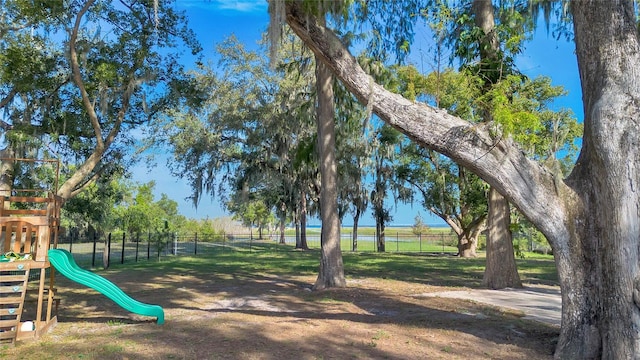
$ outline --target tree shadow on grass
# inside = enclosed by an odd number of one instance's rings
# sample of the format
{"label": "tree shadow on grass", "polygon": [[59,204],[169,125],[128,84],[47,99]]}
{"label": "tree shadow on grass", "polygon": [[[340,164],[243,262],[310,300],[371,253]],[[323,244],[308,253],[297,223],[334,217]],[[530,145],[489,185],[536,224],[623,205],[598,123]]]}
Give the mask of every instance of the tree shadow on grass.
{"label": "tree shadow on grass", "polygon": [[[67,280],[59,280],[58,292],[63,299],[60,308],[59,323],[113,324],[141,328],[145,336],[156,336],[178,345],[209,341],[205,348],[191,352],[174,347],[162,347],[159,351],[167,354],[180,353],[183,358],[202,358],[215,353],[211,344],[231,351],[228,358],[246,357],[251,353],[257,358],[271,358],[296,359],[296,350],[310,358],[311,354],[327,354],[325,345],[339,350],[329,353],[337,359],[350,352],[356,356],[368,358],[400,358],[396,352],[373,346],[374,341],[361,334],[364,330],[391,327],[409,333],[445,333],[454,338],[461,333],[476,338],[488,347],[499,345],[514,345],[534,357],[549,357],[558,333],[558,328],[521,319],[521,315],[468,301],[414,296],[409,285],[406,292],[384,291],[386,279],[422,286],[443,285],[472,287],[477,281],[470,274],[480,275],[481,260],[453,259],[459,263],[436,262],[421,257],[365,256],[346,257],[350,288],[315,292],[309,291],[316,272],[307,269],[313,262],[302,262],[288,254],[258,258],[261,262],[272,258],[277,263],[269,268],[267,273],[259,272],[259,265],[239,261],[236,257],[218,258],[218,263],[208,264],[201,260],[177,261],[148,265],[118,267],[99,274],[110,279],[136,300],[163,306],[166,313],[166,324],[162,326],[153,325],[154,319],[132,316],[103,296]],[[285,334],[289,331],[306,331],[310,329],[331,328],[336,323],[341,324],[339,335],[332,330],[316,333],[312,342],[301,334]],[[468,358],[483,357],[483,350],[462,345],[463,349],[448,350],[472,354]],[[149,337],[123,334],[136,344],[148,343]],[[427,348],[442,346],[436,341],[429,342],[421,338]],[[221,322],[232,328],[228,331],[217,327]],[[85,345],[78,344],[78,350],[81,354]],[[134,358],[146,359],[139,352]],[[304,269],[291,272],[292,268]],[[373,281],[377,286],[368,286]]]}
{"label": "tree shadow on grass", "polygon": [[[502,313],[498,310],[463,300],[400,298],[388,296],[376,289],[352,288],[311,292],[304,289],[282,289],[273,278],[257,277],[255,282],[237,286],[233,292],[226,288],[224,297],[213,301],[207,306],[172,308],[170,294],[164,294],[168,321],[162,326],[156,326],[150,321],[127,321],[118,316],[110,320],[107,316],[68,318],[61,321],[111,323],[108,330],[109,334],[118,332],[119,326],[135,326],[135,332],[118,333],[117,340],[136,345],[131,349],[122,349],[119,355],[130,358],[158,358],[158,352],[164,355],[159,358],[258,358],[263,359],[359,358],[386,359],[433,358],[433,351],[443,352],[454,358],[486,358],[496,345],[508,345],[511,351],[525,353],[508,358],[550,358],[553,349],[557,328],[522,320],[516,314]],[[419,334],[420,347],[412,346],[404,353],[395,346],[388,350],[389,343],[378,339],[386,335],[397,341],[408,341]],[[80,343],[66,346],[78,354],[94,352],[90,346],[92,333]],[[142,346],[157,346],[154,356],[146,357],[136,349]],[[434,332],[451,339],[452,347],[428,336]],[[267,291],[257,296],[247,296],[245,287],[260,288]],[[478,347],[454,340],[465,337],[458,334],[469,334]],[[223,305],[225,300],[232,300],[229,307],[215,306],[216,301]],[[422,346],[425,352],[417,354]]]}

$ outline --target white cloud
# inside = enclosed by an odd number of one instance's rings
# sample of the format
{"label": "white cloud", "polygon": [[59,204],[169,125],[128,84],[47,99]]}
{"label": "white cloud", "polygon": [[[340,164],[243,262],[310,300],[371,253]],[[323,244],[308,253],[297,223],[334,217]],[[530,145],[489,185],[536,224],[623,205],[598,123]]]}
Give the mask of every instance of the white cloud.
{"label": "white cloud", "polygon": [[219,8],[225,10],[233,10],[241,12],[256,12],[254,11],[264,12],[267,8],[267,0],[218,0],[215,2],[219,3]]}
{"label": "white cloud", "polygon": [[266,11],[268,6],[267,0],[177,0],[176,4],[180,7],[194,7],[212,10],[229,11],[247,13],[262,13]]}

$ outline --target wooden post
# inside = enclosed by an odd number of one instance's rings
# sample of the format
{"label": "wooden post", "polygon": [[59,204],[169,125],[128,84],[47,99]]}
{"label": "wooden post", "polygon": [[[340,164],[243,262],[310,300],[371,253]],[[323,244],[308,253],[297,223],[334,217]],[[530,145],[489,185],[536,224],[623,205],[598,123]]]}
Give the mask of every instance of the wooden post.
{"label": "wooden post", "polygon": [[135,262],[138,262],[138,258],[139,244],[140,241],[139,234],[138,232],[136,235],[136,247]]}
{"label": "wooden post", "polygon": [[39,286],[37,306],[36,315],[36,323],[35,325],[37,330],[41,327],[42,317],[42,310],[43,304],[44,292],[46,273],[46,269],[43,267],[41,270],[40,275]]}
{"label": "wooden post", "polygon": [[110,264],[110,254],[111,240],[112,234],[110,233],[109,232],[106,242],[103,254],[103,265],[104,269],[108,268]]}
{"label": "wooden post", "polygon": [[[47,311],[45,321],[47,324],[52,318],[52,306],[54,301],[55,293],[54,285],[55,283],[55,269],[52,267],[50,267],[50,272],[49,283],[47,303]],[[56,310],[56,314],[57,316],[57,312]]]}

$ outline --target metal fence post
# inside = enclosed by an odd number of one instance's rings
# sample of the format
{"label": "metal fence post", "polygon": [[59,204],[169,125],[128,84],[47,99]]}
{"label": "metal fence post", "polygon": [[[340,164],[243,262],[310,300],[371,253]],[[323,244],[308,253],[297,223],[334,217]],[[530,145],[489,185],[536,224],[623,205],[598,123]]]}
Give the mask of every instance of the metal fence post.
{"label": "metal fence post", "polygon": [[110,264],[110,259],[111,241],[112,235],[113,234],[109,233],[107,244],[106,261],[106,268],[108,268]]}
{"label": "metal fence post", "polygon": [[147,255],[147,260],[151,259],[150,258],[150,253],[151,237],[151,233],[152,232],[148,231],[148,238]]}
{"label": "metal fence post", "polygon": [[396,234],[396,252],[399,252],[399,235],[397,231]]}
{"label": "metal fence post", "polygon": [[418,234],[419,238],[419,252],[422,253],[422,234],[420,233]]}
{"label": "metal fence post", "polygon": [[198,241],[197,232],[195,233],[194,248],[194,255],[197,255],[197,251]]}
{"label": "metal fence post", "polygon": [[121,264],[124,264],[125,252],[125,245],[126,233],[123,233],[122,242],[121,260]]}
{"label": "metal fence post", "polygon": [[97,244],[96,245],[97,239],[97,232],[94,232],[93,243],[92,260],[92,268],[95,268],[96,248]]}

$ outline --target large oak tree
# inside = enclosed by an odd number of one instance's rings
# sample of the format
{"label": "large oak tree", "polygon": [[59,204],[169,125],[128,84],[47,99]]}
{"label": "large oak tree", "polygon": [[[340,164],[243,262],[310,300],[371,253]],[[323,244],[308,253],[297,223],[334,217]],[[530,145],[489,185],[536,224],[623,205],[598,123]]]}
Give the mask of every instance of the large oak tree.
{"label": "large oak tree", "polygon": [[[175,12],[170,1],[151,2],[136,0],[108,1],[95,0],[28,2],[14,0],[3,2],[0,12],[0,108],[3,112],[0,124],[5,136],[2,140],[0,188],[7,190],[15,185],[13,162],[5,158],[38,157],[56,158],[62,161],[62,179],[56,194],[69,200],[98,179],[114,173],[133,158],[137,140],[135,130],[161,114],[165,109],[176,107],[197,98],[192,91],[191,78],[183,71],[181,51],[188,50],[195,56],[200,49],[192,31],[187,28],[183,14]],[[27,152],[15,151],[26,144],[33,144]]]}
{"label": "large oak tree", "polygon": [[412,102],[379,86],[361,69],[356,60],[330,29],[322,25],[297,2],[287,2],[287,22],[298,35],[350,90],[364,103],[370,104],[377,115],[421,145],[446,155],[477,174],[500,192],[545,234],[553,248],[562,292],[562,326],[555,356],[560,359],[627,359],[640,357],[640,194],[638,187],[640,180],[640,83],[637,76],[640,71],[640,40],[638,34],[634,2],[626,0],[584,0],[571,2],[577,56],[581,81],[585,116],[583,146],[572,173],[563,180],[543,165],[527,158],[512,139],[493,132],[489,124],[483,125],[473,124],[424,104]]}

